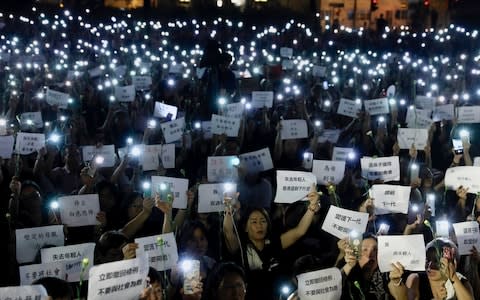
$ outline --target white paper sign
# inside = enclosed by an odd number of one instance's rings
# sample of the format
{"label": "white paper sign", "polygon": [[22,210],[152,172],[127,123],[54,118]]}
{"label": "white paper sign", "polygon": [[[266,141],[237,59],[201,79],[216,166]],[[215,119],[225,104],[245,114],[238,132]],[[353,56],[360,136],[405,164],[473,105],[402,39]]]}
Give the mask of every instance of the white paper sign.
{"label": "white paper sign", "polygon": [[474,164],[472,165],[480,167],[480,157],[475,157],[474,160]]}
{"label": "white paper sign", "polygon": [[182,138],[185,126],[185,118],[181,118],[167,122],[161,124],[161,126],[164,137],[166,143],[171,143],[181,139]]}
{"label": "white paper sign", "polygon": [[315,175],[309,172],[293,171],[282,171],[278,170],[276,178],[277,178],[277,188],[274,203],[293,203],[300,200],[304,200],[308,194],[311,190],[313,185],[316,185],[317,180]]}
{"label": "white paper sign", "polygon": [[307,138],[308,136],[308,130],[306,121],[301,119],[294,119],[290,120],[282,120],[281,123],[282,127],[281,132],[281,138],[282,140],[291,139],[298,139]]}
{"label": "white paper sign", "polygon": [[174,202],[173,200],[172,206],[173,208],[186,209],[187,207],[187,192],[189,183],[188,179],[170,177],[158,176],[152,176],[151,179],[152,183],[151,185],[152,191],[152,195],[157,192],[159,192],[160,185],[163,183],[169,186],[169,190],[173,193]]}
{"label": "white paper sign", "polygon": [[269,148],[265,148],[260,150],[241,154],[239,157],[242,164],[247,170],[249,172],[260,172],[268,170],[273,169],[273,163],[270,152]]}
{"label": "white paper sign", "polygon": [[41,278],[48,277],[53,277],[58,278],[64,280],[66,279],[65,269],[65,265],[61,262],[57,262],[53,263],[46,263],[29,265],[21,266],[19,267],[20,281],[20,285],[29,285],[33,282]]}
{"label": "white paper sign", "polygon": [[209,182],[215,182],[236,181],[238,178],[238,170],[234,164],[237,158],[236,156],[209,156],[207,162],[207,177]]}
{"label": "white paper sign", "polygon": [[461,166],[447,169],[445,176],[445,184],[448,189],[455,190],[461,186],[469,189],[468,193],[476,193],[480,192],[480,180],[479,182],[480,174],[480,167],[472,166]]}
{"label": "white paper sign", "polygon": [[433,121],[436,122],[443,120],[451,120],[455,117],[454,110],[454,104],[446,104],[448,105],[443,105],[437,106],[434,108],[433,115]]}
{"label": "white paper sign", "polygon": [[89,273],[88,292],[88,300],[116,300],[120,299],[129,300],[137,300],[142,291],[146,285],[146,279],[148,275],[148,270],[149,268],[147,256],[137,256],[137,258],[98,265],[91,268]]}
{"label": "white paper sign", "polygon": [[119,77],[120,77],[124,76],[127,70],[127,66],[125,65],[121,65],[117,67],[114,70],[115,75]]}
{"label": "white paper sign", "polygon": [[379,268],[382,273],[391,271],[392,268],[391,264],[399,262],[404,266],[405,270],[416,271],[425,271],[426,255],[425,245],[423,235],[419,234],[414,235],[398,235],[394,236],[382,235],[378,236],[378,262]]}
{"label": "white paper sign", "polygon": [[348,159],[348,155],[351,153],[354,153],[354,149],[353,148],[335,147],[334,147],[332,155],[332,160],[335,161],[345,161]]}
{"label": "white paper sign", "polygon": [[231,118],[218,115],[214,114],[212,114],[211,122],[212,126],[212,133],[215,134],[220,135],[225,134],[229,137],[237,137],[239,132],[240,124],[241,119],[235,118]]}
{"label": "white paper sign", "polygon": [[314,65],[312,70],[313,76],[318,77],[324,77],[326,74],[326,67],[322,66],[320,66]]}
{"label": "white paper sign", "polygon": [[325,300],[340,300],[342,293],[342,278],[341,271],[337,268],[331,268],[327,269],[300,274],[297,276],[298,286],[298,295],[301,300],[316,300],[320,299]]}
{"label": "white paper sign", "polygon": [[0,136],[0,157],[3,159],[10,159],[12,156],[14,144],[14,136]]}
{"label": "white paper sign", "polygon": [[370,180],[382,180],[385,182],[392,181],[396,181],[400,180],[399,156],[392,156],[390,157],[385,157],[373,158],[365,157],[361,158],[361,162],[362,176]]}
{"label": "white paper sign", "polygon": [[135,89],[134,85],[130,85],[128,86],[122,86],[124,87],[119,86],[115,86],[114,92],[115,96],[115,99],[120,102],[133,102],[135,98]]}
{"label": "white paper sign", "polygon": [[364,101],[364,105],[365,109],[371,116],[383,114],[388,114],[389,112],[389,103],[387,98],[380,98],[376,99],[368,100]]}
{"label": "white paper sign", "polygon": [[179,109],[175,106],[170,105],[159,102],[155,102],[154,115],[154,117],[162,118],[166,118],[171,117],[171,120],[175,120],[177,116],[178,110]]}
{"label": "white paper sign", "polygon": [[286,57],[288,58],[293,56],[293,49],[291,48],[285,47],[281,47],[280,50],[280,56],[282,57]]}
{"label": "white paper sign", "polygon": [[135,239],[135,243],[137,243],[138,247],[136,252],[137,256],[148,254],[149,266],[152,267],[158,271],[164,271],[172,268],[177,265],[178,257],[178,252],[175,237],[173,233],[164,234]]}
{"label": "white paper sign", "polygon": [[100,156],[104,158],[104,160],[101,166],[102,167],[112,167],[115,165],[116,157],[115,150],[115,146],[113,145],[103,145],[102,147],[90,146],[83,146],[82,149],[83,162],[87,162],[91,161],[94,157],[96,157]]}
{"label": "white paper sign", "polygon": [[148,90],[151,88],[152,82],[152,77],[150,76],[132,76],[132,82],[135,87],[135,88],[137,91],[142,90]]}
{"label": "white paper sign", "polygon": [[292,70],[294,67],[294,61],[289,59],[286,59],[282,60],[282,69],[285,70]]}
{"label": "white paper sign", "polygon": [[417,108],[424,109],[432,111],[434,109],[435,105],[436,99],[432,97],[423,96],[421,95],[417,95],[415,99],[415,103]]}
{"label": "white paper sign", "polygon": [[480,123],[480,106],[463,106],[457,108],[457,122],[460,123]]}
{"label": "white paper sign", "polygon": [[413,144],[417,150],[424,150],[424,149],[428,142],[428,129],[403,128],[398,128],[397,139],[400,149],[410,149]]}
{"label": "white paper sign", "polygon": [[361,111],[362,106],[361,102],[359,103],[358,103],[354,100],[346,99],[341,97],[337,112],[337,114],[346,116],[354,118],[357,118],[358,113]]}
{"label": "white paper sign", "polygon": [[472,248],[480,249],[480,239],[479,226],[478,222],[474,221],[467,222],[455,223],[452,225],[454,229],[457,240],[459,255],[467,255],[471,254]]}
{"label": "white paper sign", "polygon": [[212,122],[210,121],[202,121],[201,124],[203,134],[203,138],[206,139],[210,139],[213,137],[212,126]]}
{"label": "white paper sign", "polygon": [[433,121],[430,117],[431,113],[431,110],[426,110],[411,108],[410,107],[407,111],[406,120],[407,126],[410,128],[430,128],[430,127],[433,122]]}
{"label": "white paper sign", "polygon": [[342,131],[339,129],[324,129],[321,134],[318,138],[318,143],[324,143],[328,141],[329,142],[333,144],[337,143],[337,142]]}
{"label": "white paper sign", "polygon": [[408,212],[409,202],[411,187],[407,186],[392,185],[380,184],[374,184],[370,190],[371,195],[374,200],[375,206],[375,214],[380,215],[394,213],[398,213],[407,214]]}
{"label": "white paper sign", "polygon": [[251,103],[253,108],[261,108],[265,107],[270,108],[273,106],[273,101],[274,95],[273,91],[253,91],[252,94],[252,101]]}
{"label": "white paper sign", "polygon": [[183,66],[180,64],[172,64],[169,69],[169,73],[174,74],[179,74],[183,73]]}
{"label": "white paper sign", "polygon": [[449,238],[450,236],[450,232],[449,234],[450,228],[450,224],[448,220],[437,220],[435,223],[436,235],[439,237],[445,237]]}
{"label": "white paper sign", "polygon": [[21,229],[16,229],[16,257],[19,264],[29,263],[35,260],[35,258],[41,248],[47,245],[64,246],[64,238],[63,225],[53,225],[51,226],[37,227],[33,228]]}
{"label": "white paper sign", "polygon": [[103,74],[103,70],[100,66],[89,70],[88,69],[89,76],[92,78],[97,77]]}
{"label": "white paper sign", "polygon": [[350,232],[354,231],[359,234],[363,234],[366,230],[367,225],[368,221],[368,213],[359,212],[345,209],[341,208],[331,205],[322,226],[322,230],[331,234],[341,239],[345,238],[349,236]]}
{"label": "white paper sign", "polygon": [[94,262],[94,255],[95,243],[86,243],[82,244],[79,244],[61,247],[47,248],[41,250],[41,258],[42,262],[46,263],[63,262],[66,276],[69,282],[79,282],[82,269],[82,259],[87,258],[89,263],[86,266],[84,272],[84,280],[88,280],[88,272]]}
{"label": "white paper sign", "polygon": [[59,209],[62,223],[70,227],[86,226],[93,225],[97,225],[98,221],[96,220],[96,216],[100,211],[99,201],[98,194],[87,194],[83,195],[79,195],[58,197]]}
{"label": "white paper sign", "polygon": [[222,212],[225,210],[224,197],[224,193],[227,192],[231,195],[235,195],[237,187],[236,184],[228,184],[230,190],[226,191],[226,184],[218,183],[220,184],[200,184],[198,188],[198,197],[199,195],[198,204],[198,212],[203,213]]}
{"label": "white paper sign", "polygon": [[0,288],[0,299],[3,300],[29,299],[36,300],[45,300],[49,299],[46,289],[41,285],[24,285],[22,286],[13,286]]}
{"label": "white paper sign", "polygon": [[42,128],[44,125],[41,112],[25,112],[27,113],[22,113],[20,116],[20,122],[22,126],[22,128],[29,127],[28,122],[32,122],[34,127],[37,128]]}
{"label": "white paper sign", "polygon": [[226,104],[224,107],[225,116],[231,118],[241,119],[243,116],[245,108],[245,106],[244,104],[240,102],[238,102],[234,103]]}
{"label": "white paper sign", "polygon": [[15,152],[22,155],[27,155],[33,153],[37,151],[45,146],[45,135],[43,134],[32,133],[18,132],[17,135],[15,147]]}
{"label": "white paper sign", "polygon": [[46,96],[46,101],[49,105],[54,106],[58,106],[59,108],[66,109],[68,105],[69,99],[71,98],[69,94],[49,89],[47,89]]}
{"label": "white paper sign", "polygon": [[317,183],[321,185],[327,185],[328,183],[332,183],[337,184],[343,179],[345,170],[345,161],[340,161],[318,160],[313,160],[313,166],[312,173],[316,174]]}

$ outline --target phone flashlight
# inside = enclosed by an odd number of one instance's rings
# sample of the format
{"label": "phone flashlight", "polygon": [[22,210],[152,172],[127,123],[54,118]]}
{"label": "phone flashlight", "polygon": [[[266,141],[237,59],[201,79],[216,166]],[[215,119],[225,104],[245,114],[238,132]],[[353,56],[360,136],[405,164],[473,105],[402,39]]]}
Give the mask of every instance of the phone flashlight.
{"label": "phone flashlight", "polygon": [[95,164],[97,165],[101,165],[103,164],[105,159],[104,158],[103,156],[99,155],[100,156],[96,156],[95,159]]}
{"label": "phone flashlight", "polygon": [[50,208],[53,210],[55,210],[59,208],[59,204],[58,201],[52,201],[50,204]]}
{"label": "phone flashlight", "polygon": [[198,130],[201,129],[201,123],[199,122],[195,122],[194,124],[194,128]]}

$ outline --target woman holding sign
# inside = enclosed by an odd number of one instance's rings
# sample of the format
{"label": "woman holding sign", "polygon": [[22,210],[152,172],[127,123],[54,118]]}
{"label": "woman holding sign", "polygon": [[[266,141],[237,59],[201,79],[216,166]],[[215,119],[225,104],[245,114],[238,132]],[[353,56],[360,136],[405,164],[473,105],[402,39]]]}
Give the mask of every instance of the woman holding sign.
{"label": "woman holding sign", "polygon": [[279,249],[285,249],[291,246],[306,233],[313,220],[315,213],[320,209],[319,202],[319,195],[317,192],[314,184],[307,196],[309,201],[308,208],[300,221],[296,227],[278,236],[272,235],[269,215],[263,208],[249,208],[243,218],[242,227],[240,235],[234,222],[233,213],[230,203],[231,199],[225,198],[224,236],[228,251],[233,255],[240,254],[241,261],[246,271],[249,289],[252,293],[247,293],[246,299],[272,299],[275,295],[273,282],[279,266],[278,259],[280,253]]}

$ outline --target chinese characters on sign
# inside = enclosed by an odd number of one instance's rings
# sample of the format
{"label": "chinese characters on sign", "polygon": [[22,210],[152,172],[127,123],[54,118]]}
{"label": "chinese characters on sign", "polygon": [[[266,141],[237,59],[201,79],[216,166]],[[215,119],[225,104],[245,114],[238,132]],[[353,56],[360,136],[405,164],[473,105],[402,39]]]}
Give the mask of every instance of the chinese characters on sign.
{"label": "chinese characters on sign", "polygon": [[321,229],[341,239],[348,237],[350,232],[354,231],[360,234],[364,233],[366,229],[368,221],[368,213],[359,212],[345,209],[341,208],[331,205],[328,212]]}
{"label": "chinese characters on sign", "polygon": [[313,185],[316,185],[317,178],[314,174],[309,172],[291,171],[283,171],[277,170],[277,188],[274,203],[292,203],[297,201],[302,200],[307,196],[311,189]]}
{"label": "chinese characters on sign", "polygon": [[138,246],[136,253],[138,257],[147,254],[149,262],[149,266],[154,268],[158,271],[164,271],[173,268],[176,264],[178,260],[178,254],[176,241],[173,233],[165,234],[134,239],[136,244],[137,242]]}
{"label": "chinese characters on sign", "polygon": [[425,271],[426,256],[425,245],[423,235],[419,234],[407,235],[391,236],[383,235],[378,236],[378,264],[381,272],[389,272],[392,268],[391,264],[394,263],[399,262],[404,266],[405,270],[416,271]]}

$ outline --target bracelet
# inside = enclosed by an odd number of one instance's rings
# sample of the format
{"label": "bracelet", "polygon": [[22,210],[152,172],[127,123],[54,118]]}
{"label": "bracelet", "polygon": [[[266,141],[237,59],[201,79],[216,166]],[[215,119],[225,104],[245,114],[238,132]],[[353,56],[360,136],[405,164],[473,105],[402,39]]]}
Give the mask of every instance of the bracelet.
{"label": "bracelet", "polygon": [[399,286],[402,284],[403,280],[403,278],[399,278],[401,279],[397,282],[399,283],[393,283],[394,285],[398,287]]}

